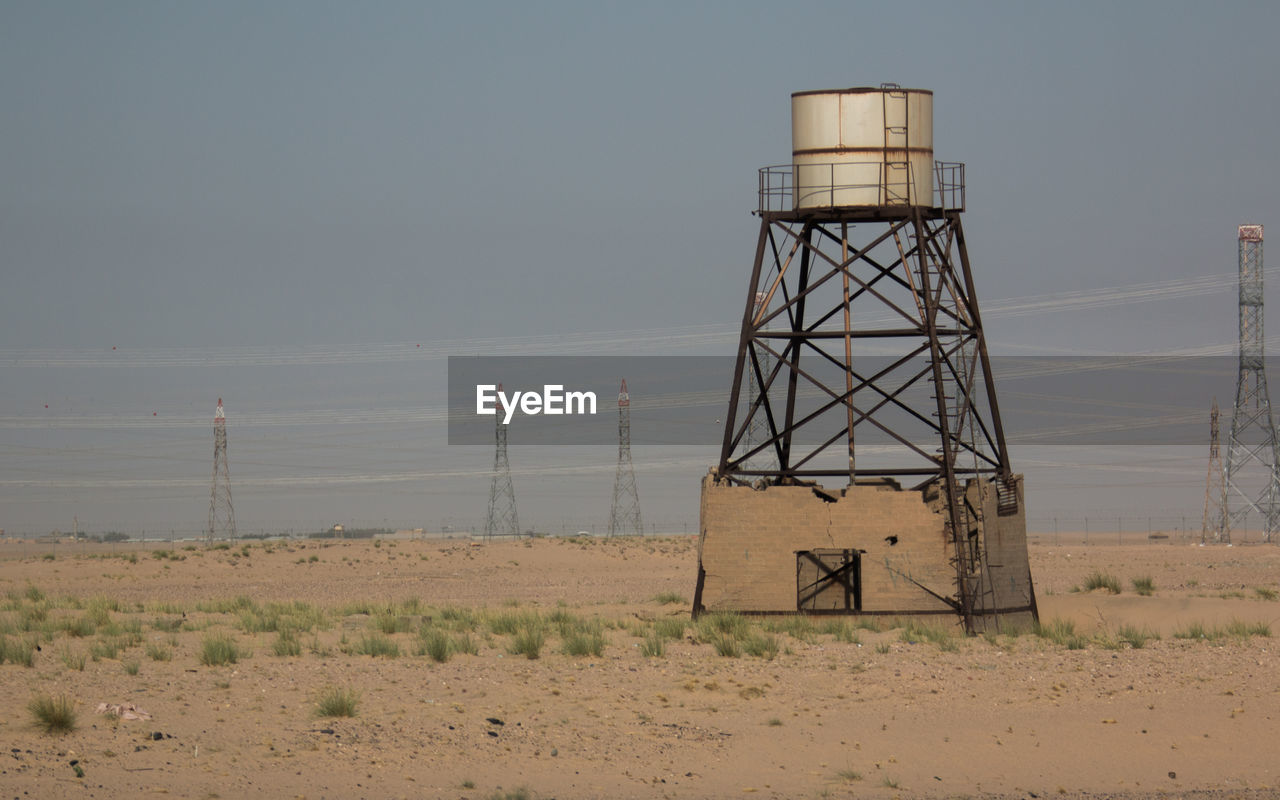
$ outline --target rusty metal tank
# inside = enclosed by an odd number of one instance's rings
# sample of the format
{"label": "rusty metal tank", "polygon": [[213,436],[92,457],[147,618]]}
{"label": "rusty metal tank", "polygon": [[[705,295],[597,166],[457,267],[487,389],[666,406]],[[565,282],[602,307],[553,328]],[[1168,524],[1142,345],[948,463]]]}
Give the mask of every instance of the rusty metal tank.
{"label": "rusty metal tank", "polygon": [[792,95],[792,126],[795,203],[796,209],[933,206],[933,136],[932,91],[886,86],[797,92]]}

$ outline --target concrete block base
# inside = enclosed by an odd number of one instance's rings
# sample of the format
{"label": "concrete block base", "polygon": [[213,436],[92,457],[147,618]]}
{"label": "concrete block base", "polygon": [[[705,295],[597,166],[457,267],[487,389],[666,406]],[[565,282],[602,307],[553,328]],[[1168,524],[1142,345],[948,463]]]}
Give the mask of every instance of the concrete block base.
{"label": "concrete block base", "polygon": [[[760,489],[718,481],[714,472],[703,478],[698,586],[695,595],[695,611],[733,610],[745,613],[849,613],[903,615],[956,615],[957,575],[953,563],[954,549],[944,526],[945,505],[936,486],[910,492],[887,480],[830,491],[820,486],[771,486]],[[1002,516],[997,513],[995,488],[989,481],[971,481],[967,487],[970,503],[981,511],[988,574],[977,606],[998,613],[974,618],[976,630],[1028,625],[1034,620],[1035,606],[1026,548],[1021,476],[1017,476],[1018,511]]]}

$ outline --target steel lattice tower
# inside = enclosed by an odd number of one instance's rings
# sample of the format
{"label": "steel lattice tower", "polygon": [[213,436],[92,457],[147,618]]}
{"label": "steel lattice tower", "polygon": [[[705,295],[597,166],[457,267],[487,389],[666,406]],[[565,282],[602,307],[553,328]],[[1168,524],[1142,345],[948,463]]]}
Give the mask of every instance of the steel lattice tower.
{"label": "steel lattice tower", "polygon": [[[502,420],[502,414],[495,415],[495,437],[496,447],[485,531],[486,540],[496,535],[519,536],[520,532],[507,452],[507,427]],[[501,396],[502,385],[498,384],[498,391]]]}
{"label": "steel lattice tower", "polygon": [[[749,452],[756,450],[756,446],[768,441],[769,433],[767,421],[763,415],[755,415],[751,419],[745,435],[743,449]],[[749,467],[770,470],[777,468],[776,459],[771,450],[766,449],[760,451],[748,461]],[[748,373],[748,405],[754,407],[760,394],[760,384],[753,370]],[[756,292],[753,316],[759,318],[764,307],[766,296],[766,292]],[[771,359],[767,351],[759,354],[762,374],[770,374],[772,365]]]}
{"label": "steel lattice tower", "polygon": [[609,536],[620,534],[642,535],[643,531],[639,501],[632,460],[630,444],[630,428],[629,395],[625,379],[623,379],[618,397],[619,419],[619,441],[618,462],[613,493],[609,531]]}
{"label": "steel lattice tower", "polygon": [[1244,525],[1251,512],[1256,512],[1263,523],[1264,541],[1273,542],[1273,533],[1280,528],[1280,448],[1272,416],[1265,373],[1263,324],[1264,316],[1263,287],[1263,225],[1239,225],[1238,232],[1239,291],[1239,369],[1225,471],[1224,519],[1221,540],[1230,543],[1231,528]]}
{"label": "steel lattice tower", "polygon": [[[955,575],[954,595],[945,598],[972,631],[997,618],[999,604],[987,562],[987,529],[996,523],[979,514],[970,491],[994,490],[997,517],[1020,514],[1021,479],[1011,468],[961,219],[964,208],[964,164],[937,162],[913,143],[920,120],[931,137],[931,117],[910,116],[923,92],[886,85],[880,88],[793,94],[793,164],[760,169],[759,232],[716,477],[726,485],[796,486],[834,478],[849,486],[909,482],[910,490],[937,492]],[[869,141],[883,123],[883,147],[865,164],[850,150],[848,163],[837,163],[826,146],[796,143],[795,132],[813,125],[815,143],[847,130],[826,122],[847,117],[864,96],[878,99],[882,109],[865,117]],[[838,95],[841,111],[828,113],[825,98]],[[881,353],[873,359],[854,352],[863,348]],[[748,435],[763,423],[764,436]],[[807,110],[796,116],[797,102]]]}
{"label": "steel lattice tower", "polygon": [[211,495],[206,538],[211,542],[221,534],[233,540],[236,535],[236,524],[231,492],[227,454],[227,439],[223,403],[220,397],[215,411],[214,426],[214,460]]}
{"label": "steel lattice tower", "polygon": [[1211,541],[1220,541],[1223,534],[1225,490],[1224,472],[1219,443],[1219,408],[1215,397],[1212,404],[1210,419],[1210,444],[1209,461],[1206,479],[1206,489],[1201,544]]}

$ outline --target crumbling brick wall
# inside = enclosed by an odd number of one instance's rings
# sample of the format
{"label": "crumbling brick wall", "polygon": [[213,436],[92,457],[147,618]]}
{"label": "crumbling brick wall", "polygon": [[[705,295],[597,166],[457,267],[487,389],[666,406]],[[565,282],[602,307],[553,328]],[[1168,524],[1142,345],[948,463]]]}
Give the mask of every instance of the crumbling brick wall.
{"label": "crumbling brick wall", "polygon": [[[954,550],[945,531],[945,507],[935,490],[905,491],[888,481],[831,491],[808,486],[771,486],[761,489],[718,482],[712,473],[703,480],[699,550],[701,611],[732,610],[747,612],[795,612],[797,608],[797,551],[831,548],[860,550],[862,613],[955,613],[949,601],[956,597],[956,572],[951,560]],[[999,559],[1001,588],[996,595],[1001,604],[1026,605],[1031,595],[1021,504],[1017,516],[996,517],[994,491],[987,485],[978,488],[985,514],[996,520],[993,552]]]}

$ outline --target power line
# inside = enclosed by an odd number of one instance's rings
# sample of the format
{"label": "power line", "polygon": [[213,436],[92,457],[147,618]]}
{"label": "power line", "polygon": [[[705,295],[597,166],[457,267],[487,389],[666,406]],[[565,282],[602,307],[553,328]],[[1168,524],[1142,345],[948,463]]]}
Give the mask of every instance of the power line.
{"label": "power line", "polygon": [[[616,352],[635,352],[638,347],[705,347],[709,345],[733,345],[739,333],[735,326],[708,322],[700,325],[506,337],[483,337],[415,342],[353,343],[303,346],[265,345],[235,347],[143,347],[107,350],[101,347],[43,348],[0,347],[0,366],[79,368],[261,366],[389,363],[443,358],[463,353],[483,353],[487,355],[562,354]],[[986,320],[1103,308],[1117,305],[1190,298],[1231,290],[1237,277],[1233,272],[1074,291],[1022,296],[986,302],[984,312]],[[885,320],[868,317],[862,321],[877,324]]]}

